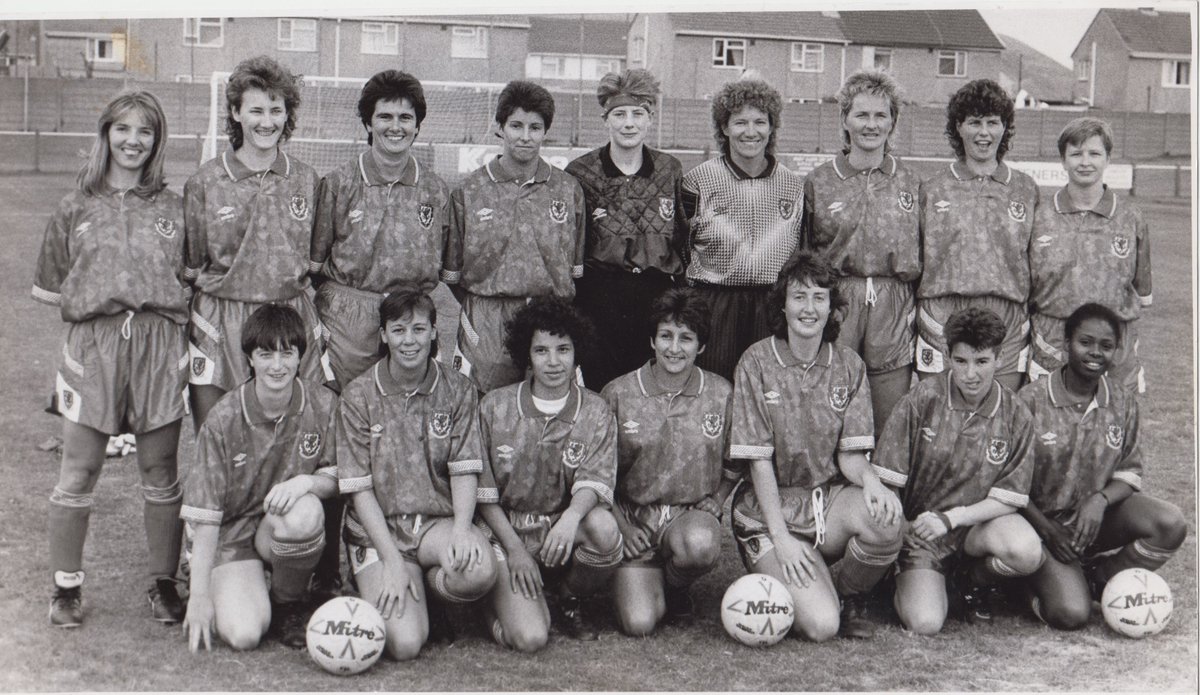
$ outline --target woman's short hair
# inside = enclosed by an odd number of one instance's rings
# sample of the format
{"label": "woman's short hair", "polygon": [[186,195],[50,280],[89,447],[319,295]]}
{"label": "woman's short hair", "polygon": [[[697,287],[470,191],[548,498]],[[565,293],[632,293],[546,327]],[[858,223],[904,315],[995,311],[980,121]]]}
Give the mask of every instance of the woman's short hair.
{"label": "woman's short hair", "polygon": [[1068,145],[1079,147],[1092,136],[1100,136],[1107,155],[1111,155],[1114,144],[1113,133],[1108,123],[1100,119],[1089,117],[1082,117],[1073,120],[1066,124],[1058,137],[1057,144],[1060,157],[1065,157],[1066,149]]}
{"label": "woman's short hair", "polygon": [[268,303],[257,308],[243,323],[241,334],[241,349],[248,358],[258,349],[270,351],[296,348],[302,358],[307,348],[306,331],[303,320],[297,311],[287,305]]}
{"label": "woman's short hair", "polygon": [[[895,80],[885,73],[877,70],[863,70],[850,75],[835,96],[839,105],[843,124],[850,113],[855,98],[861,94],[883,97],[888,100],[894,133],[898,120],[902,98],[900,89]],[[847,154],[850,150],[849,133],[841,126],[843,152]],[[884,145],[890,148],[890,141]]]}
{"label": "woman's short hair", "polygon": [[672,322],[686,327],[696,334],[700,346],[704,346],[709,338],[711,307],[708,301],[699,293],[688,287],[669,288],[652,302],[648,318],[648,328],[652,339],[656,334],[660,325],[667,322]]}
{"label": "woman's short hair", "polygon": [[425,118],[427,106],[422,86],[419,80],[410,74],[401,71],[389,69],[377,73],[370,78],[363,87],[357,105],[357,111],[361,121],[367,131],[367,139],[369,146],[374,141],[370,126],[378,101],[394,101],[407,100],[411,105],[415,114],[418,129]]}
{"label": "woman's short hair", "polygon": [[1079,307],[1070,314],[1066,320],[1064,330],[1065,339],[1069,342],[1080,325],[1085,321],[1091,319],[1097,319],[1107,322],[1112,329],[1118,345],[1122,340],[1124,324],[1116,313],[1107,307],[1097,303],[1088,303]]}
{"label": "woman's short hair", "polygon": [[283,99],[287,117],[279,143],[285,142],[294,130],[297,120],[297,110],[300,104],[299,78],[268,56],[262,55],[244,60],[238,64],[230,76],[225,92],[229,110],[226,115],[226,131],[233,149],[239,149],[245,140],[241,125],[233,116],[233,112],[240,110],[245,92],[251,89],[261,90],[270,97]]}
{"label": "woman's short hair", "polygon": [[793,254],[781,269],[767,296],[767,321],[774,335],[783,340],[788,339],[788,324],[784,313],[788,292],[791,285],[810,283],[814,286],[828,290],[830,294],[830,313],[822,334],[822,341],[832,343],[836,340],[840,332],[840,318],[847,301],[841,296],[837,286],[839,275],[832,265],[823,255],[805,250],[800,250]]}
{"label": "woman's short hair", "polygon": [[634,103],[652,113],[660,91],[658,80],[647,69],[633,68],[617,73],[612,71],[602,77],[597,88],[597,99],[605,115],[617,106]]}
{"label": "woman's short hair", "polygon": [[990,349],[997,355],[1007,332],[1003,322],[993,311],[976,307],[969,307],[951,315],[947,321],[944,330],[948,353],[957,344],[964,343],[976,350]]}
{"label": "woman's short hair", "polygon": [[499,126],[503,127],[511,116],[518,108],[530,113],[537,113],[542,117],[545,129],[550,130],[555,112],[555,103],[551,94],[542,86],[532,82],[520,80],[513,80],[506,84],[498,97],[495,115],[495,121]]}
{"label": "woman's short hair", "polygon": [[728,156],[730,152],[729,140],[723,131],[733,114],[748,106],[753,107],[767,115],[771,128],[766,148],[766,154],[774,154],[777,134],[781,124],[782,99],[778,91],[763,80],[755,78],[752,73],[744,78],[725,83],[712,100],[711,115],[715,138],[723,154]]}
{"label": "woman's short hair", "polygon": [[958,128],[967,118],[974,117],[999,116],[1005,128],[1004,132],[997,150],[997,161],[1001,161],[1009,148],[1010,142],[1016,131],[1014,102],[997,82],[986,79],[980,79],[969,82],[958,90],[951,98],[947,106],[946,114],[945,135],[949,141],[957,157],[961,159],[965,157],[965,150]]}
{"label": "woman's short hair", "polygon": [[530,366],[530,349],[534,334],[540,330],[555,336],[570,338],[574,346],[577,366],[594,342],[594,329],[592,323],[585,317],[567,300],[557,297],[544,296],[535,298],[519,309],[506,325],[505,346],[516,367],[523,372]]}
{"label": "woman's short hair", "polygon": [[77,176],[78,187],[87,195],[101,195],[107,191],[106,176],[111,157],[110,132],[112,125],[130,112],[137,112],[154,131],[154,141],[150,154],[142,168],[138,184],[134,189],[135,193],[144,197],[150,197],[161,191],[166,185],[163,172],[168,138],[167,122],[159,100],[150,92],[142,90],[131,90],[120,93],[109,102],[98,119],[97,134],[87,161]]}

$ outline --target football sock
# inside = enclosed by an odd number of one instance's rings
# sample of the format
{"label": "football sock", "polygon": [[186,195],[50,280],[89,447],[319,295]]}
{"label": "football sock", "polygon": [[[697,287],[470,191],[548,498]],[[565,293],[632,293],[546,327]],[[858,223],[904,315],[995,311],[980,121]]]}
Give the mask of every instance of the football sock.
{"label": "football sock", "polygon": [[1154,570],[1166,563],[1174,554],[1177,549],[1166,549],[1153,546],[1140,539],[1124,546],[1120,551],[1098,563],[1095,570],[1096,578],[1102,583],[1106,583],[1113,576],[1124,569],[1139,568]]}
{"label": "football sock", "polygon": [[450,575],[439,565],[426,569],[425,576],[427,588],[443,600],[447,602],[460,604],[470,602],[482,597],[491,587],[484,588],[483,592],[476,592],[464,591],[462,586],[457,587],[457,591],[448,585],[453,584],[461,585],[467,583],[458,576]]}
{"label": "football sock", "polygon": [[327,586],[341,583],[341,548],[340,537],[345,503],[345,499],[339,495],[322,501],[325,523],[325,532],[326,544],[314,573],[319,584]]}
{"label": "football sock", "polygon": [[[1011,567],[995,556],[987,556],[973,561],[968,577],[972,583],[978,586],[990,586],[1006,579],[1026,576],[1026,574]],[[1043,562],[1045,556],[1043,552]]]}
{"label": "football sock", "polygon": [[676,588],[684,588],[688,587],[692,584],[700,577],[709,572],[715,566],[715,562],[710,565],[702,567],[678,567],[673,558],[664,563],[663,570],[664,580],[668,586]]}
{"label": "football sock", "polygon": [[149,554],[149,573],[152,578],[174,576],[178,565],[182,541],[183,522],[179,517],[182,500],[182,489],[177,481],[164,488],[158,488],[142,485],[144,501],[144,523]]}
{"label": "football sock", "polygon": [[81,573],[83,548],[86,537],[93,500],[91,493],[77,494],[67,492],[55,487],[49,499],[50,503],[48,517],[50,545],[50,566],[57,583],[59,573]]}
{"label": "football sock", "polygon": [[272,562],[271,593],[272,599],[279,603],[299,601],[303,598],[314,569],[321,555],[325,543],[324,530],[322,529],[311,537],[295,541],[272,538],[271,542]]}
{"label": "football sock", "polygon": [[594,551],[582,545],[576,546],[572,556],[574,560],[567,574],[563,587],[568,594],[577,597],[590,596],[605,585],[611,578],[622,558],[622,544],[619,540],[612,549],[605,551]]}
{"label": "football sock", "polygon": [[845,552],[839,564],[835,585],[839,595],[845,596],[866,593],[880,581],[897,558],[904,538],[899,535],[894,542],[886,544],[875,544],[864,542],[860,537],[854,536],[847,544]]}

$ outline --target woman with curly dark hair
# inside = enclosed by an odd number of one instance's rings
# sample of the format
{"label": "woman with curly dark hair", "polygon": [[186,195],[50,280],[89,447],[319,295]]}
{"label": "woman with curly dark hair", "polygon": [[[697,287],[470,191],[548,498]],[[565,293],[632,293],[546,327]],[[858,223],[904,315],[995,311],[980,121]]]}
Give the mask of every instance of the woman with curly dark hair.
{"label": "woman with curly dark hair", "polygon": [[750,344],[770,334],[765,312],[765,298],[781,267],[799,245],[803,202],[803,179],[777,163],[774,156],[776,135],[781,123],[782,101],[779,92],[762,80],[747,76],[724,85],[712,100],[712,122],[721,157],[707,161],[687,173],[682,179],[682,204],[690,229],[685,252],[686,278],[713,307],[713,331],[706,351],[698,357],[697,365],[731,380],[737,360]]}
{"label": "woman with curly dark hair", "polygon": [[[869,383],[863,361],[852,349],[836,344],[841,303],[835,270],[823,257],[802,251],[787,262],[770,292],[767,304],[773,335],[750,346],[737,364],[729,459],[748,462],[751,485],[740,483],[733,502],[733,530],[747,571],[768,574],[784,582],[797,606],[793,626],[806,640],[823,641],[835,637],[871,638],[875,629],[865,614],[865,596],[896,559],[906,526],[898,496],[883,485],[867,460],[875,442]],[[835,574],[827,565],[841,558]]]}
{"label": "woman with curly dark hair", "polygon": [[943,335],[945,322],[950,315],[971,305],[987,309],[1001,317],[1008,332],[1000,351],[997,379],[1013,390],[1019,386],[1026,367],[1029,329],[1026,305],[1030,291],[1029,248],[1039,189],[1033,179],[1002,162],[1015,133],[1013,101],[998,84],[990,80],[974,80],[958,90],[948,103],[945,133],[958,159],[922,184],[920,195],[923,257],[923,272],[917,291],[918,304],[916,366],[921,379],[946,370],[949,352]]}

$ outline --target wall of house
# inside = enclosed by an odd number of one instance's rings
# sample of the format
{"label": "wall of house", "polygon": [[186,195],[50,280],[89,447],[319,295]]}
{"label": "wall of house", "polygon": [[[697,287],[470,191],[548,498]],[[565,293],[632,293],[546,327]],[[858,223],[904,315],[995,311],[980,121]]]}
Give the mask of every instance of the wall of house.
{"label": "wall of house", "polygon": [[[939,50],[924,48],[892,48],[892,65],[890,73],[903,89],[907,99],[922,104],[945,104],[956,91],[969,81],[981,78],[997,79],[1001,69],[999,52],[973,50],[967,52],[965,77],[938,76]],[[850,46],[847,52],[847,76],[863,66],[863,46]]]}
{"label": "wall of house", "polygon": [[[1093,42],[1096,46],[1094,73],[1097,77],[1093,107],[1108,109],[1128,108],[1127,83],[1129,79],[1129,63],[1128,54],[1123,41],[1107,16],[1100,14],[1085,33],[1072,57],[1073,61],[1090,60]],[[1076,82],[1077,95],[1085,99],[1090,95],[1090,80],[1080,80]],[[1145,109],[1143,86],[1142,95],[1142,104],[1137,110]]]}
{"label": "wall of house", "polygon": [[1158,113],[1188,113],[1191,101],[1190,89],[1186,87],[1165,87],[1162,83],[1162,59],[1143,59],[1131,58],[1128,62],[1128,73],[1124,103],[1113,105],[1117,108],[1133,111],[1148,111]]}

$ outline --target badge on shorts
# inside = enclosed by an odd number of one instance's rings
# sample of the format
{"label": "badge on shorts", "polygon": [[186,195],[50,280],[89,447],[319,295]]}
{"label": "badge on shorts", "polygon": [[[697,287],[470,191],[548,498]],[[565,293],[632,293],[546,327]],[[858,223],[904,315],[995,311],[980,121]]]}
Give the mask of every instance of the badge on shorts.
{"label": "badge on shorts", "polygon": [[176,226],[174,221],[160,216],[155,220],[155,231],[161,236],[167,239],[171,239],[175,237],[176,233]]}
{"label": "badge on shorts", "polygon": [[1119,258],[1124,259],[1129,256],[1131,248],[1129,238],[1123,235],[1117,234],[1113,239],[1111,243],[1111,251]]}
{"label": "badge on shorts", "polygon": [[659,206],[658,208],[661,219],[668,221],[673,220],[675,213],[675,207],[674,200],[670,198],[661,197],[659,201]]}
{"label": "badge on shorts", "polygon": [[433,206],[423,203],[419,205],[418,212],[418,220],[422,228],[426,229],[430,229],[433,219]]}
{"label": "badge on shorts", "polygon": [[309,215],[309,206],[306,197],[300,194],[293,194],[289,202],[289,211],[293,218],[299,221],[303,221],[307,219]]}
{"label": "badge on shorts", "polygon": [[564,223],[567,219],[567,206],[562,200],[553,200],[550,205],[549,210],[551,219],[556,223]]}
{"label": "badge on shorts", "polygon": [[360,209],[356,209],[351,211],[348,215],[349,222],[352,224],[357,224],[361,223],[364,217],[364,212]]}
{"label": "badge on shorts", "polygon": [[1008,441],[998,438],[994,438],[990,440],[987,450],[987,461],[994,465],[1000,465],[1006,460],[1008,453]]}
{"label": "badge on shorts", "polygon": [[1106,443],[1111,449],[1120,450],[1124,440],[1123,429],[1117,425],[1108,425],[1106,433]]}
{"label": "badge on shorts", "polygon": [[927,366],[932,366],[934,359],[934,352],[932,348],[922,348],[920,355],[921,363]]}
{"label": "badge on shorts", "polygon": [[429,427],[430,435],[437,439],[444,439],[449,435],[451,426],[450,412],[441,411],[432,413]]}
{"label": "badge on shorts", "polygon": [[1023,222],[1026,218],[1026,207],[1024,203],[1017,201],[1009,201],[1008,212],[1011,219],[1018,222]]}
{"label": "badge on shorts", "polygon": [[782,199],[780,199],[778,203],[778,208],[782,219],[790,219],[794,211],[794,205],[793,201]]}
{"label": "badge on shorts", "polygon": [[61,398],[64,410],[71,410],[74,400],[74,394],[72,391],[64,389],[61,393]]}
{"label": "badge on shorts", "polygon": [[584,444],[578,440],[570,439],[562,455],[562,461],[564,465],[570,468],[577,468],[582,461],[584,454]]}
{"label": "badge on shorts", "polygon": [[900,191],[898,194],[898,204],[901,209],[906,212],[912,212],[914,208],[914,197],[909,191]]}
{"label": "badge on shorts", "polygon": [[780,402],[780,394],[773,390],[763,393],[766,404],[771,405],[778,405]]}
{"label": "badge on shorts", "polygon": [[206,364],[206,357],[194,357],[192,361],[192,372],[196,377],[200,377],[204,375]]}
{"label": "badge on shorts", "polygon": [[704,436],[713,439],[719,437],[722,431],[722,416],[720,413],[713,412],[704,414],[702,429]]}
{"label": "badge on shorts", "polygon": [[830,405],[834,410],[839,412],[844,411],[848,404],[849,395],[848,390],[848,386],[835,386],[831,387],[829,398]]}
{"label": "badge on shorts", "polygon": [[321,446],[321,435],[317,432],[304,432],[300,438],[299,449],[300,456],[305,459],[310,459],[314,457],[319,453]]}

